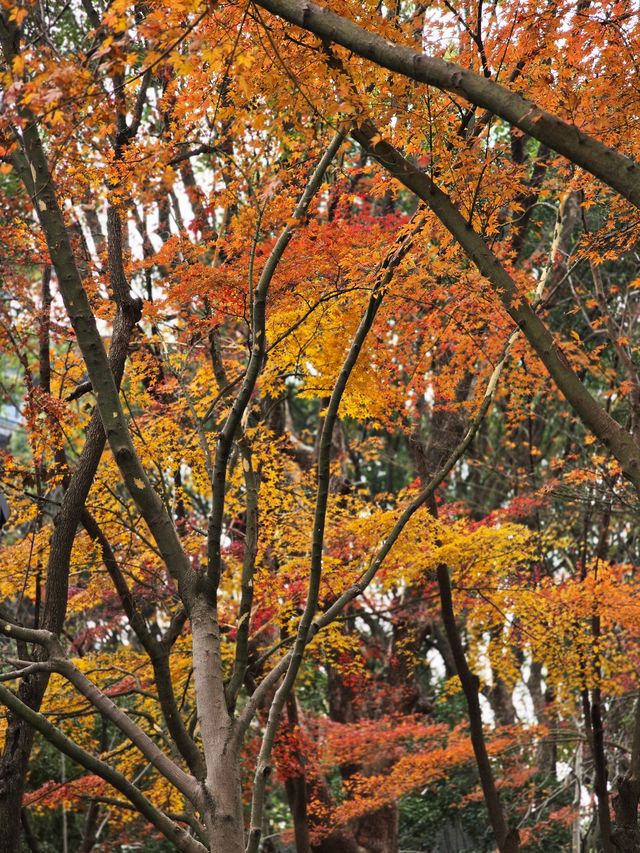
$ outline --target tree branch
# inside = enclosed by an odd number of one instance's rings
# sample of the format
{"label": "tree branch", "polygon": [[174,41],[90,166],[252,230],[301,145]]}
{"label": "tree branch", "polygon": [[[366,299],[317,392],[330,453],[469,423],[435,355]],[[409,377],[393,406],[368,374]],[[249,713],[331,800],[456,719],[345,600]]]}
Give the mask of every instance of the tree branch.
{"label": "tree branch", "polygon": [[0,702],[25,721],[60,751],[92,773],[101,777],[127,798],[141,814],[181,851],[185,853],[208,853],[203,845],[151,804],[138,788],[120,773],[73,742],[54,726],[41,714],[31,709],[25,704],[11,691],[0,684]]}
{"label": "tree branch", "polygon": [[[343,592],[329,608],[312,623],[308,636],[307,644],[315,637],[318,632],[336,619],[345,608],[350,603],[363,593],[373,580],[400,535],[417,510],[428,502],[470,445],[491,404],[497,383],[510,349],[518,333],[518,329],[508,340],[500,360],[494,368],[486,388],[481,405],[460,441],[443,463],[435,472],[426,486],[403,510],[367,569],[357,583]],[[248,700],[236,724],[236,738],[240,741],[264,698],[286,670],[292,653],[287,653],[265,677]],[[287,637],[287,642],[293,639]]]}
{"label": "tree branch", "polygon": [[[135,449],[120,402],[118,390],[75,259],[34,115],[23,105],[18,110],[25,125],[21,139],[22,151],[15,152],[13,159],[17,172],[32,198],[48,247],[65,307],[72,324],[96,397],[99,413],[112,451],[128,490],[154,537],[168,569],[176,579],[184,603],[188,610],[193,596],[195,578],[174,526],[161,499],[152,487]],[[0,39],[5,57],[10,64],[16,54],[16,47],[3,21],[0,25]]]}
{"label": "tree branch", "polygon": [[322,39],[339,44],[356,54],[381,66],[409,78],[461,96],[473,104],[486,109],[532,136],[600,179],[636,206],[640,208],[640,169],[635,161],[604,145],[575,126],[540,108],[517,93],[510,91],[491,79],[442,59],[431,57],[382,37],[309,0],[257,0],[257,5],[277,16],[315,34]]}
{"label": "tree branch", "polygon": [[233,671],[226,692],[228,708],[233,708],[239,691],[243,684],[248,664],[248,647],[251,610],[253,599],[253,581],[258,543],[258,499],[259,475],[253,466],[251,450],[246,441],[239,441],[243,462],[243,470],[246,490],[245,511],[246,520],[241,583],[241,598],[237,624],[236,648]]}
{"label": "tree branch", "polygon": [[328,168],[344,139],[344,133],[340,130],[334,136],[315,169],[293,212],[290,220],[281,233],[268,258],[262,271],[254,296],[252,331],[252,348],[248,366],[240,389],[220,434],[215,456],[213,480],[213,502],[209,525],[208,550],[208,575],[216,591],[219,582],[221,563],[220,547],[226,486],[227,466],[233,440],[254,389],[263,362],[265,349],[266,298],[272,278],[297,226],[304,218],[311,202],[321,185]]}
{"label": "tree branch", "polygon": [[[202,779],[205,774],[204,762],[201,753],[187,731],[176,703],[169,664],[170,644],[159,641],[151,634],[144,619],[136,606],[134,597],[129,589],[112,548],[103,531],[89,511],[85,509],[82,515],[83,525],[89,534],[100,546],[103,562],[111,578],[126,615],[141,644],[147,653],[152,664],[159,702],[169,732],[177,748],[196,778]],[[179,625],[185,624],[183,619]]]}
{"label": "tree branch", "polygon": [[640,489],[640,450],[631,436],[598,403],[583,384],[554,340],[550,331],[518,289],[515,282],[478,233],[473,229],[447,195],[436,186],[427,174],[415,167],[395,148],[380,138],[380,133],[368,123],[352,132],[353,138],[391,174],[427,204],[492,286],[507,312],[517,324],[545,366],[561,392],[580,419],[611,452],[620,464],[625,475]]}
{"label": "tree branch", "polygon": [[[189,800],[195,805],[198,801],[198,787],[194,779],[187,774],[164,754],[140,727],[135,723],[107,696],[80,671],[66,656],[59,639],[47,631],[26,628],[10,623],[0,625],[0,633],[45,647],[49,655],[47,671],[54,671],[64,676],[102,714],[113,722],[145,756],[151,764]],[[29,667],[29,662],[24,663]]]}
{"label": "tree branch", "polygon": [[303,657],[316,608],[322,572],[322,561],[329,490],[332,437],[341,401],[349,379],[384,297],[384,293],[395,271],[409,250],[416,235],[423,226],[423,211],[418,211],[413,220],[409,232],[403,232],[383,261],[374,281],[368,303],[332,391],[321,433],[318,454],[316,503],[313,526],[310,573],[305,607],[298,628],[292,651],[288,656],[288,663],[285,676],[272,701],[256,767],[247,853],[258,853],[262,832],[262,817],[266,782],[270,773],[270,758],[283,707],[296,679]]}

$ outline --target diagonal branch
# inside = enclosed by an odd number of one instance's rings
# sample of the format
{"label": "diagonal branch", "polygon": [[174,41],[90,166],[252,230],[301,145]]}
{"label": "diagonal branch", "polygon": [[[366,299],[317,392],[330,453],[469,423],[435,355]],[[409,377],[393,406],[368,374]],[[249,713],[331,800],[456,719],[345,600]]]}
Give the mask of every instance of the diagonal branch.
{"label": "diagonal branch", "polygon": [[620,464],[626,476],[636,487],[640,489],[640,450],[632,436],[613,419],[589,392],[572,367],[545,324],[519,290],[515,282],[478,233],[474,230],[448,196],[434,184],[430,177],[412,164],[394,147],[380,138],[380,134],[369,122],[352,131],[353,138],[392,175],[426,203],[489,282],[508,313],[517,324],[547,369],[550,375],[579,418],[611,452]]}
{"label": "diagonal branch", "polygon": [[49,656],[48,671],[54,671],[64,676],[103,715],[112,721],[120,730],[145,756],[150,763],[190,801],[195,805],[198,801],[198,784],[170,759],[140,727],[78,669],[66,656],[58,638],[50,632],[39,629],[29,629],[7,621],[0,625],[0,633],[27,642],[35,643],[46,648]]}
{"label": "diagonal branch", "polygon": [[[491,404],[499,378],[510,350],[517,336],[517,329],[508,340],[500,360],[496,365],[487,384],[481,405],[460,441],[441,465],[435,472],[426,486],[403,510],[386,538],[358,582],[343,592],[329,608],[312,623],[307,638],[307,644],[311,642],[319,631],[334,621],[349,604],[363,593],[371,583],[404,529],[417,510],[427,503],[466,451],[477,432]],[[267,693],[274,687],[289,665],[291,653],[287,653],[266,676],[251,696],[238,719],[236,726],[236,738],[241,739]]]}
{"label": "diagonal branch", "polygon": [[[61,294],[78,342],[96,398],[98,410],[113,454],[127,488],[153,535],[169,570],[176,579],[184,604],[188,608],[193,597],[195,578],[172,521],[160,497],[153,489],[135,449],[121,404],[118,391],[88,297],[83,285],[61,209],[35,117],[27,107],[19,106],[18,110],[25,127],[20,138],[21,150],[12,155],[16,170],[32,198],[56,273]],[[6,60],[11,64],[16,54],[16,44],[4,22],[0,19],[0,40]]]}
{"label": "diagonal branch", "polygon": [[60,751],[92,773],[98,775],[126,797],[144,817],[181,851],[185,853],[206,853],[206,848],[182,828],[154,806],[134,784],[116,770],[79,746],[67,737],[41,714],[28,707],[11,691],[0,684],[0,702],[31,726]]}
{"label": "diagonal branch", "polygon": [[193,804],[197,806],[199,790],[196,781],[171,760],[142,729],[68,659],[56,657],[51,659],[54,670],[65,677],[101,714],[113,722],[120,730],[140,751],[155,768]]}
{"label": "diagonal branch", "polygon": [[577,127],[546,111],[491,79],[442,59],[428,56],[402,44],[395,43],[309,0],[256,0],[257,5],[287,21],[313,33],[325,41],[339,44],[361,57],[406,77],[461,96],[473,104],[486,109],[540,141],[600,179],[636,206],[640,208],[640,169],[635,161],[586,134]]}
{"label": "diagonal branch", "polygon": [[[203,778],[205,774],[203,758],[195,743],[188,732],[176,703],[169,664],[170,644],[158,640],[151,634],[122,573],[114,552],[102,529],[90,512],[85,509],[82,514],[82,522],[87,532],[100,546],[103,562],[110,576],[121,602],[124,611],[141,644],[147,653],[152,664],[159,702],[169,732],[177,748],[196,778]],[[184,623],[182,619],[178,620],[181,629]]]}

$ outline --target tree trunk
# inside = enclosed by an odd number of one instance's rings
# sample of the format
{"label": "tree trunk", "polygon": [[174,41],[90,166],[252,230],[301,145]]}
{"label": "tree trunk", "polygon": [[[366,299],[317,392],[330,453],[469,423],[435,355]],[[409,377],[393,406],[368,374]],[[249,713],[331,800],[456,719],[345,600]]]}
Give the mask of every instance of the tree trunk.
{"label": "tree trunk", "polygon": [[[24,788],[35,731],[11,714],[5,736],[5,744],[0,763],[0,853],[13,853],[17,850],[21,827],[20,818]],[[21,699],[33,707],[39,707],[44,690],[42,683],[43,679],[38,677],[28,684],[25,678],[21,688]]]}
{"label": "tree trunk", "polygon": [[209,793],[205,817],[208,844],[211,853],[244,853],[245,847],[243,811],[241,793],[239,756],[228,752],[221,756],[217,766],[208,774],[207,789]]}
{"label": "tree trunk", "polygon": [[615,829],[612,833],[612,839],[616,848],[624,853],[636,853],[640,848],[640,831],[638,827],[638,806],[640,798],[640,782],[628,777],[622,777],[617,782],[617,791],[611,802],[615,812]]}
{"label": "tree trunk", "polygon": [[[553,721],[549,716],[547,709],[552,700],[548,688],[543,688],[542,667],[540,663],[533,661],[531,667],[527,685],[533,704],[538,723],[552,727]],[[540,772],[555,779],[556,773],[557,749],[553,734],[552,733],[540,740],[537,748],[536,763]]]}
{"label": "tree trunk", "polygon": [[240,772],[240,756],[234,737],[234,726],[226,704],[220,655],[220,634],[216,610],[205,594],[200,593],[195,597],[191,612],[193,663],[198,718],[206,764],[206,779],[201,787],[202,799],[201,812],[211,853],[244,853],[244,826]]}
{"label": "tree trunk", "polygon": [[355,835],[358,845],[368,853],[398,853],[399,840],[398,835],[399,824],[398,807],[394,802],[374,812],[367,814],[359,823],[355,830]]}

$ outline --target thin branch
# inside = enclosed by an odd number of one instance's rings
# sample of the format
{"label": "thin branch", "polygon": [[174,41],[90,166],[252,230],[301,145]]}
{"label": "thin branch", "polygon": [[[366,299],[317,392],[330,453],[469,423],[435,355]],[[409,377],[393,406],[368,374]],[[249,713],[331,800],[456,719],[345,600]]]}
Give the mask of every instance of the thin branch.
{"label": "thin branch", "polygon": [[[400,535],[417,510],[430,499],[466,451],[477,432],[491,404],[500,374],[506,361],[508,353],[515,339],[514,333],[507,342],[501,358],[494,368],[486,388],[481,406],[458,444],[434,474],[428,484],[402,512],[370,564],[357,583],[348,589],[320,616],[315,620],[310,629],[307,644],[314,638],[319,631],[335,620],[348,604],[363,593],[373,580]],[[292,653],[289,653],[268,673],[249,699],[237,722],[237,737],[241,738],[244,734],[265,696],[274,686],[287,668]],[[282,646],[294,640],[288,637],[263,655],[264,660]]]}
{"label": "thin branch", "polygon": [[424,212],[419,210],[411,223],[410,230],[401,234],[381,265],[372,288],[368,303],[332,391],[321,432],[318,455],[316,505],[314,515],[310,573],[305,607],[299,623],[293,649],[288,656],[286,674],[272,701],[256,767],[247,853],[257,853],[262,835],[262,820],[266,783],[271,771],[270,758],[282,710],[295,682],[302,660],[316,610],[322,572],[322,561],[329,490],[332,437],[341,401],[349,379],[383,300],[385,292],[396,270],[412,246],[413,240],[424,224]]}
{"label": "thin branch", "polygon": [[221,541],[228,461],[233,440],[252,394],[263,363],[265,350],[266,297],[273,276],[298,224],[302,222],[307,213],[310,203],[320,187],[327,169],[344,140],[344,133],[340,130],[334,136],[314,171],[294,210],[290,220],[282,231],[265,264],[255,291],[253,310],[252,346],[250,359],[241,387],[219,436],[215,457],[213,477],[213,501],[209,524],[208,547],[208,574],[214,597],[219,583],[221,564]]}

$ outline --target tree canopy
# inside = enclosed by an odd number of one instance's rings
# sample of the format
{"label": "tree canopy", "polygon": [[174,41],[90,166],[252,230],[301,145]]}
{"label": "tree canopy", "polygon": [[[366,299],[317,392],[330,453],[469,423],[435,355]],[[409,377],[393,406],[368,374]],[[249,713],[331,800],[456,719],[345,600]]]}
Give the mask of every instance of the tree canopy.
{"label": "tree canopy", "polygon": [[189,853],[322,853],[632,851],[640,850],[640,603],[638,522],[640,477],[640,11],[635,0],[373,2],[126,0],[0,3],[0,527],[0,851],[180,850]]}

